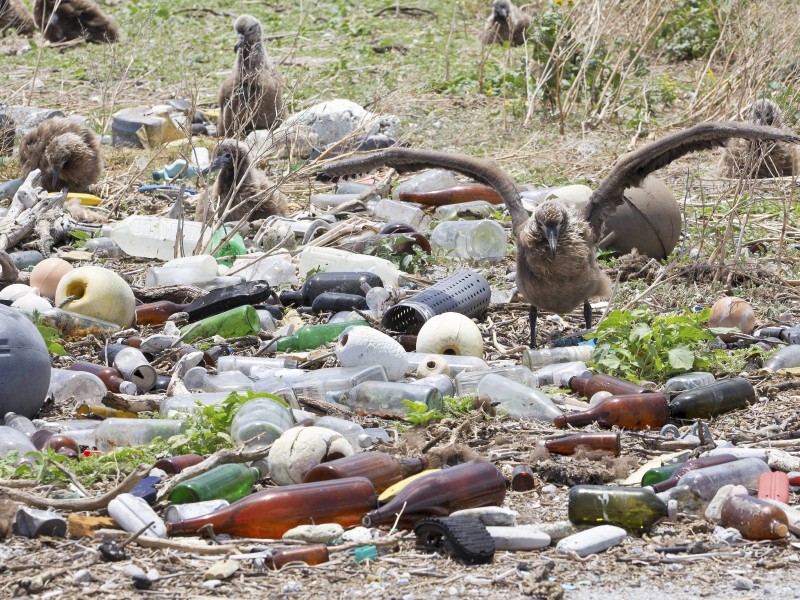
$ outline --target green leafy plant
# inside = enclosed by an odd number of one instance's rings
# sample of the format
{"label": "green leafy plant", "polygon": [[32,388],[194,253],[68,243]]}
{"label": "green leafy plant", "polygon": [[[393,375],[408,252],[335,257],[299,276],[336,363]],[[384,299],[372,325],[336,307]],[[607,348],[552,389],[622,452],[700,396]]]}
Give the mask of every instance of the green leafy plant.
{"label": "green leafy plant", "polygon": [[429,263],[428,259],[429,255],[418,245],[412,246],[412,253],[398,253],[396,247],[416,241],[411,237],[403,235],[394,238],[379,238],[377,241],[367,244],[364,250],[365,254],[376,256],[390,261],[403,271],[410,273],[414,273],[423,270]]}
{"label": "green leafy plant", "polygon": [[426,425],[432,421],[443,419],[445,415],[437,409],[429,409],[425,403],[408,400],[403,400],[402,403],[408,407],[408,413],[404,419],[416,426],[422,425]]}
{"label": "green leafy plant", "polygon": [[69,234],[75,241],[71,244],[76,248],[81,248],[85,246],[87,240],[92,238],[92,234],[88,232],[80,230],[70,230]]}
{"label": "green leafy plant", "polygon": [[458,398],[452,397],[448,397],[444,398],[445,411],[455,416],[460,416],[471,413],[475,399],[474,395],[467,396]]}
{"label": "green leafy plant", "polygon": [[657,44],[664,49],[668,58],[673,61],[691,60],[703,56],[713,48],[719,38],[720,32],[712,0],[686,0],[682,5],[669,9],[669,16],[657,36]]}
{"label": "green leafy plant", "polygon": [[281,398],[272,394],[262,392],[256,393],[249,390],[243,393],[233,392],[220,404],[214,405],[200,406],[199,410],[188,417],[188,426],[185,432],[169,438],[168,442],[173,452],[184,454],[187,453],[210,454],[222,448],[232,447],[232,441],[229,432],[235,414],[242,405],[251,400],[258,398],[269,398],[289,408],[288,404]]}
{"label": "green leafy plant", "polygon": [[597,346],[593,354],[594,364],[606,373],[634,380],[644,380],[659,379],[678,373],[709,368],[718,353],[708,347],[707,342],[712,341],[721,330],[707,329],[702,325],[709,318],[710,308],[694,314],[685,308],[683,313],[655,314],[645,307],[628,311],[613,310],[596,330]]}
{"label": "green leafy plant", "polygon": [[41,324],[41,316],[39,312],[35,310],[33,314],[34,319],[33,322],[46,344],[48,351],[59,356],[66,356],[67,353],[64,347],[58,342],[59,336],[58,331],[54,328]]}

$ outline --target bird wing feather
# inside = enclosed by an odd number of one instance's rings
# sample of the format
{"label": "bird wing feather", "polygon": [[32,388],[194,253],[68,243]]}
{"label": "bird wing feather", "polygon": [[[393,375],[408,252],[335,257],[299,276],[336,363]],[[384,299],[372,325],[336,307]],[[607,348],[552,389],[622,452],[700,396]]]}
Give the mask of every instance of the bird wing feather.
{"label": "bird wing feather", "polygon": [[723,146],[730,138],[742,138],[758,140],[773,140],[794,143],[800,142],[800,137],[788,131],[748,123],[730,122],[706,122],[661,138],[619,158],[609,174],[592,194],[585,215],[595,239],[599,239],[603,224],[623,201],[623,193],[625,189],[639,185],[648,175],[688,153]]}
{"label": "bird wing feather", "polygon": [[451,170],[490,186],[499,193],[508,208],[515,233],[520,230],[528,219],[528,214],[522,205],[518,189],[509,175],[494,160],[476,158],[460,154],[418,150],[399,147],[394,147],[382,151],[360,155],[353,158],[346,159],[324,166],[317,177],[326,180],[335,180],[341,177],[368,172],[383,166],[391,167],[401,173],[412,172],[434,167]]}

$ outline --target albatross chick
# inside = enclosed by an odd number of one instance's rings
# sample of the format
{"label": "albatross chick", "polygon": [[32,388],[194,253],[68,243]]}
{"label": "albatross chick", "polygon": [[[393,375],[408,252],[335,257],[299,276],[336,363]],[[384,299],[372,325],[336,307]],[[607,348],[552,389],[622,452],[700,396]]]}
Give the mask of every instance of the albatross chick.
{"label": "albatross chick", "polygon": [[520,10],[509,0],[494,0],[492,8],[492,14],[488,17],[480,37],[482,44],[500,44],[508,42],[513,46],[523,45],[525,41],[525,31],[530,26],[531,20],[530,16]]}
{"label": "albatross chick", "polygon": [[88,42],[95,43],[113,43],[119,40],[119,30],[113,19],[104,13],[98,4],[92,0],[36,0],[34,8],[34,18],[38,27],[43,30],[45,39],[53,43],[83,38]]}

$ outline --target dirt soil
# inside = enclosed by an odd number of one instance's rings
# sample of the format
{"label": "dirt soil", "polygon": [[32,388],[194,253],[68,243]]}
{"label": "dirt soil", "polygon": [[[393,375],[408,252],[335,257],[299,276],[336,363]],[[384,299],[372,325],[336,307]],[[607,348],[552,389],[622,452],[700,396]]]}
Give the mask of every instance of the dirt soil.
{"label": "dirt soil", "polygon": [[[522,68],[525,48],[482,50],[476,39],[490,6],[478,1],[433,3],[437,18],[407,10],[375,15],[385,4],[376,2],[255,3],[114,0],[102,4],[120,22],[124,41],[113,48],[81,44],[50,47],[37,35],[31,44],[11,34],[0,38],[0,103],[37,105],[85,116],[96,131],[108,134],[111,113],[123,107],[149,106],[174,98],[190,98],[201,110],[213,110],[217,91],[233,60],[233,17],[244,10],[261,18],[270,52],[280,63],[292,112],[324,99],[347,97],[375,112],[400,116],[404,140],[417,148],[456,151],[495,158],[520,183],[598,185],[617,157],[651,139],[707,118],[733,118],[767,88],[794,120],[794,66],[771,81],[758,79],[736,88],[747,76],[759,77],[774,65],[755,53],[749,70],[719,57],[668,64],[660,47],[646,47],[648,65],[610,115],[581,111],[594,100],[581,97],[561,124],[556,105],[538,98],[532,120],[525,120],[531,88]],[[239,556],[281,544],[270,540],[175,538],[159,543],[139,538],[125,547],[126,561],[103,562],[98,549],[105,537],[27,539],[8,532],[16,503],[0,500],[0,597],[71,598],[325,598],[416,599],[438,597],[649,600],[663,597],[723,599],[800,598],[799,541],[793,535],[780,542],[721,541],[715,527],[700,516],[684,513],[603,553],[584,558],[556,554],[554,546],[535,552],[497,552],[491,565],[467,567],[448,558],[416,551],[413,534],[380,532],[377,560],[354,561],[355,544],[330,547],[331,561],[317,566],[290,565],[277,572],[264,569],[259,559]],[[740,296],[753,305],[758,327],[800,322],[796,187],[790,179],[755,182],[720,179],[715,172],[719,153],[707,152],[677,160],[658,173],[680,203],[684,230],[676,250],[666,262],[604,256],[603,263],[615,285],[610,309],[648,306],[656,312],[709,305],[725,294]],[[504,505],[518,513],[517,524],[546,524],[567,520],[567,492],[575,483],[618,484],[647,462],[679,450],[695,456],[708,447],[669,442],[654,432],[623,432],[620,458],[585,454],[558,457],[536,449],[539,440],[560,432],[543,423],[499,420],[476,411],[404,432],[397,444],[378,449],[410,456],[429,446],[428,455],[455,460],[474,457],[496,463],[508,477],[517,464],[530,464],[537,478],[532,491],[508,492]],[[759,352],[738,364],[757,388],[758,401],[748,408],[717,417],[709,423],[715,441],[725,439],[744,446],[800,451],[797,381],[793,376],[761,376]],[[514,293],[514,248],[501,263],[489,266],[437,257],[417,273],[420,289],[463,266],[476,269],[492,283],[493,303],[479,320],[489,364],[519,364],[528,336],[528,306]],[[152,170],[186,154],[189,146],[181,143],[147,151],[103,147],[104,176],[94,190],[104,204],[80,218],[113,222],[131,214],[167,214],[171,198],[136,192]],[[333,189],[314,180],[315,165],[293,157],[263,163],[269,173],[283,178],[291,214],[308,209],[309,193]],[[91,259],[73,264],[100,264],[123,274],[141,302],[153,300],[141,287],[152,259]],[[581,313],[561,316],[539,314],[539,344],[583,330]],[[95,357],[107,340],[88,339],[65,345],[69,356],[53,359],[56,367]],[[64,491],[45,482],[17,479],[0,481],[0,487],[45,496]],[[770,26],[796,20],[794,5],[757,2]],[[113,489],[133,468],[128,462],[91,485],[90,496]],[[210,566],[229,557],[237,561],[239,569],[224,581],[203,580]],[[131,566],[158,571],[149,589],[136,589]],[[632,9],[629,2],[571,2],[588,10]],[[46,405],[40,418],[75,418],[71,406]],[[14,157],[0,159],[0,180],[16,178],[20,165]],[[236,352],[250,355],[270,336],[236,341]],[[625,40],[637,26],[620,18],[608,31]],[[354,417],[365,426],[410,427],[369,417]],[[674,85],[675,96],[669,104],[650,93]],[[710,369],[721,378],[740,374],[722,363]],[[694,552],[663,553],[658,548],[691,545]],[[215,139],[200,136],[192,141],[213,150]],[[169,374],[174,359],[157,364],[160,373]],[[192,291],[180,290],[169,299],[183,301]],[[596,304],[595,323],[609,308]],[[105,534],[121,541],[126,536],[118,530]],[[314,366],[335,366],[329,357]]]}

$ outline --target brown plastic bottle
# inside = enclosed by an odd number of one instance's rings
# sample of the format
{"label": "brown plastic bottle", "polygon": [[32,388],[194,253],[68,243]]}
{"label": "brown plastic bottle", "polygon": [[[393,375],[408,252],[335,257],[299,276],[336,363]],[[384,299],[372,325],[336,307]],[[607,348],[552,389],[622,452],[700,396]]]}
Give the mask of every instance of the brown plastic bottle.
{"label": "brown plastic bottle", "polygon": [[371,481],[378,495],[392,485],[410,476],[425,470],[428,466],[428,461],[426,457],[406,458],[398,458],[382,452],[364,452],[320,464],[312,468],[304,477],[304,483],[322,481],[352,477],[365,477]]}
{"label": "brown plastic bottle", "polygon": [[611,453],[619,457],[621,450],[620,433],[578,433],[557,438],[540,440],[539,444],[550,452],[555,454],[570,455],[574,454],[577,448],[581,446],[586,447],[592,450],[599,450]]}
{"label": "brown plastic bottle", "polygon": [[189,305],[187,304],[178,304],[166,300],[162,300],[137,306],[135,309],[136,323],[139,325],[163,325],[168,319],[173,314],[184,311]]}
{"label": "brown plastic bottle", "polygon": [[690,471],[726,463],[737,460],[736,456],[729,454],[721,454],[702,457],[688,461],[683,464],[667,479],[651,486],[655,492],[660,493],[670,489],[676,486],[681,476]]}
{"label": "brown plastic bottle", "polygon": [[646,393],[652,391],[628,381],[615,378],[605,374],[600,373],[590,377],[583,377],[579,376],[573,377],[569,380],[569,387],[575,392],[580,394],[586,398],[590,398],[596,393],[600,391],[606,391],[616,395],[625,395]]}
{"label": "brown plastic bottle", "polygon": [[179,473],[185,469],[200,463],[204,460],[203,456],[195,454],[187,454],[185,455],[181,455],[163,458],[159,460],[154,464],[154,468],[161,469],[166,473],[171,475]]}
{"label": "brown plastic bottle", "polygon": [[30,439],[33,444],[39,451],[48,448],[71,459],[78,459],[81,450],[75,440],[70,437],[52,431],[47,429],[41,429],[31,434]]}
{"label": "brown plastic bottle", "polygon": [[535,481],[533,472],[529,465],[521,464],[515,467],[512,473],[511,482],[511,486],[514,491],[529,491],[535,487]]}
{"label": "brown plastic bottle", "polygon": [[328,547],[324,544],[312,544],[307,546],[292,548],[288,548],[278,549],[265,559],[265,563],[268,568],[276,570],[291,562],[303,562],[310,566],[328,562],[329,558]]}
{"label": "brown plastic bottle", "polygon": [[499,469],[494,464],[487,462],[468,462],[420,477],[407,485],[389,502],[377,509],[367,512],[361,520],[362,524],[368,527],[386,524],[393,525],[399,513],[399,527],[409,529],[419,520],[424,518],[446,516],[457,510],[486,506],[500,506],[505,498],[506,490],[506,481]]}
{"label": "brown plastic bottle", "polygon": [[86,362],[82,361],[78,361],[67,367],[69,370],[89,372],[99,377],[110,391],[117,393],[131,393],[130,389],[132,385],[135,391],[135,385],[123,379],[119,371],[114,368]]}
{"label": "brown plastic bottle", "polygon": [[780,539],[785,537],[788,533],[788,520],[786,515],[779,507],[754,497],[741,495],[733,495],[722,506],[720,524],[724,527],[735,527],[745,539],[758,540]]}
{"label": "brown plastic bottle", "polygon": [[562,428],[571,425],[580,427],[596,422],[602,426],[617,426],[624,429],[633,430],[638,430],[659,428],[666,424],[668,419],[668,402],[665,394],[647,393],[613,396],[608,398],[586,411],[559,416],[553,422],[554,426]]}
{"label": "brown plastic bottle", "polygon": [[280,539],[285,532],[299,525],[315,523],[337,523],[345,527],[359,524],[361,515],[377,506],[377,498],[373,486],[365,477],[351,478],[271,488],[250,495],[221,510],[203,516],[171,523],[166,526],[169,535],[186,534],[195,534],[206,525],[211,525],[215,534],[225,534],[242,537]]}

